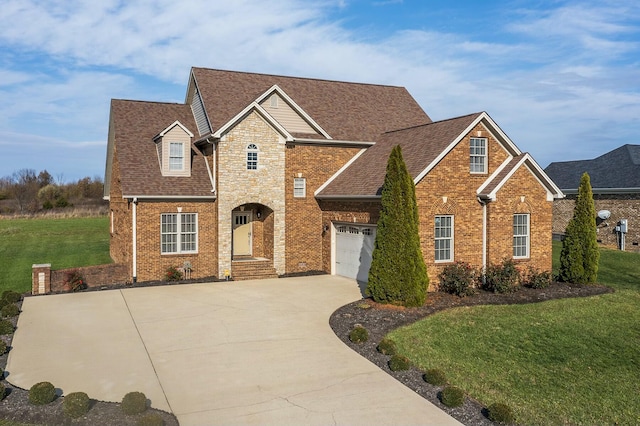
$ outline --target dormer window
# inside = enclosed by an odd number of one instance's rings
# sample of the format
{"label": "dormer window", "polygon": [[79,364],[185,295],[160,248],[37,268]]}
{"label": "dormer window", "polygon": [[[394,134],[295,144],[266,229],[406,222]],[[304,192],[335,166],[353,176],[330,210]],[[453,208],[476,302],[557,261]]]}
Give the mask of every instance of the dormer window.
{"label": "dormer window", "polygon": [[180,171],[184,170],[184,143],[180,142],[169,142],[169,171]]}
{"label": "dormer window", "polygon": [[257,170],[258,166],[258,147],[254,144],[249,144],[247,147],[247,160],[246,164],[247,166],[247,170]]}

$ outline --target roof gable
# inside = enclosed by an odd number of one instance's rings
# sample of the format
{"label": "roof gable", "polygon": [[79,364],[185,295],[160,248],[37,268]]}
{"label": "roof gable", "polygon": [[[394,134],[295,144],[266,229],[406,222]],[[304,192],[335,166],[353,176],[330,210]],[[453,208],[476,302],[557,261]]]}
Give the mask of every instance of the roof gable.
{"label": "roof gable", "polygon": [[190,137],[194,137],[193,133],[192,133],[183,125],[177,120],[176,120],[157,135],[152,139],[156,140],[163,137],[169,132],[176,126],[182,129],[182,131]]}
{"label": "roof gable", "polygon": [[204,104],[213,132],[217,132],[247,107],[276,86],[284,94],[310,119],[322,130],[321,134],[329,135],[337,140],[370,141],[386,131],[429,123],[430,119],[405,88],[399,87],[323,80],[196,68],[192,68],[192,74]]}

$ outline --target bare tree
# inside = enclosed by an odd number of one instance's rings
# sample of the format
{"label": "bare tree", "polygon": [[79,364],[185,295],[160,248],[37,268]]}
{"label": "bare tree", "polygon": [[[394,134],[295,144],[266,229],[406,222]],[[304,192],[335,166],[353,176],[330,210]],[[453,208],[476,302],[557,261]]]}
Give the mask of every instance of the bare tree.
{"label": "bare tree", "polygon": [[38,179],[34,169],[22,169],[15,172],[12,177],[13,183],[11,190],[11,194],[18,204],[21,214],[26,210],[36,211],[38,207],[37,199],[38,187]]}

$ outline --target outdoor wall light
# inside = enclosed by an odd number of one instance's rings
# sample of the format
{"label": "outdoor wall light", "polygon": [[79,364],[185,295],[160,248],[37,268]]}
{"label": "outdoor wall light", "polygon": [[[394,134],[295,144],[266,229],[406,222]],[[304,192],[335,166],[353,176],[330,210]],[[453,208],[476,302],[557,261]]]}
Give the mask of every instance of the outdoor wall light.
{"label": "outdoor wall light", "polygon": [[261,212],[259,209],[256,214],[256,215],[258,219],[261,218]]}

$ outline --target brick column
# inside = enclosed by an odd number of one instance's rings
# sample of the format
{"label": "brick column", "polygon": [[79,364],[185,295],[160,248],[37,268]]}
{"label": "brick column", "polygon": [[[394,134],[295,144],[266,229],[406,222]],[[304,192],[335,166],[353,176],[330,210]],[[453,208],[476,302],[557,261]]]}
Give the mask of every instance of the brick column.
{"label": "brick column", "polygon": [[51,264],[32,264],[32,294],[34,295],[43,294],[48,294],[51,290]]}

